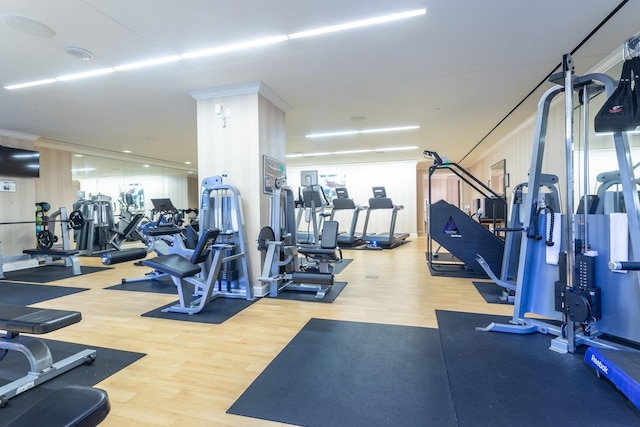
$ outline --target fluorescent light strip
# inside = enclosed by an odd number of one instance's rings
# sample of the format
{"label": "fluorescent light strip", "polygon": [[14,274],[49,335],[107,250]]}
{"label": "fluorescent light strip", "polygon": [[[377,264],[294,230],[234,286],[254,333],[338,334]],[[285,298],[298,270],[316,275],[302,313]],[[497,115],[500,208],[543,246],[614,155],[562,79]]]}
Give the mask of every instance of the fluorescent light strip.
{"label": "fluorescent light strip", "polygon": [[299,153],[294,154],[286,155],[286,158],[314,157],[321,156],[332,155],[353,154],[357,154],[378,152],[400,151],[417,149],[417,146],[409,146],[405,147],[393,147],[373,149],[355,150],[342,151],[332,152],[327,152],[311,153],[307,154]]}
{"label": "fluorescent light strip", "polygon": [[294,39],[325,34],[329,33],[375,25],[422,15],[426,14],[426,9],[421,9],[400,13],[374,18],[351,22],[349,23],[341,24],[295,33],[288,36],[290,39]]}
{"label": "fluorescent light strip", "polygon": [[87,72],[73,74],[61,76],[54,79],[57,81],[66,81],[79,79],[96,76],[111,73],[116,70],[113,68],[105,68],[103,69],[95,70]]}
{"label": "fluorescent light strip", "polygon": [[5,89],[12,90],[53,83],[60,81],[65,81],[100,75],[110,73],[116,71],[122,71],[151,66],[158,65],[183,59],[189,59],[213,55],[250,48],[268,45],[284,41],[323,34],[385,23],[418,16],[426,14],[426,9],[415,10],[367,19],[290,34],[265,38],[182,54],[128,64],[110,68],[83,73],[72,74],[54,78],[5,86]]}
{"label": "fluorescent light strip", "polygon": [[396,127],[384,128],[370,129],[358,131],[345,131],[324,133],[310,134],[304,136],[307,138],[320,138],[361,134],[388,132],[411,130],[420,128],[420,126],[415,125],[411,126]]}
{"label": "fluorescent light strip", "polygon": [[182,59],[180,55],[170,56],[144,61],[113,67],[117,71],[122,71],[134,69],[163,64],[176,61]]}
{"label": "fluorescent light strip", "polygon": [[288,40],[288,36],[283,35],[261,39],[219,47],[198,51],[180,55],[181,59],[189,59],[214,55],[227,52],[245,49],[272,44]]}
{"label": "fluorescent light strip", "polygon": [[57,82],[57,80],[52,78],[50,79],[46,79],[35,81],[7,86],[4,88],[10,90],[30,87],[48,84],[51,83]]}

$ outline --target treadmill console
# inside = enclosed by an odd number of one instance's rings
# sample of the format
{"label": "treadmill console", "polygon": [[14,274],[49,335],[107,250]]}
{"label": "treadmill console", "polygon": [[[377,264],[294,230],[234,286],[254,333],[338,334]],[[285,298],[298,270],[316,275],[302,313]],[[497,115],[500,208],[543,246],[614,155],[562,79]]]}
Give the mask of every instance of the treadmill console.
{"label": "treadmill console", "polygon": [[345,199],[349,198],[348,192],[346,188],[344,187],[339,187],[335,188],[336,193],[336,197],[340,199]]}
{"label": "treadmill console", "polygon": [[386,196],[386,192],[385,187],[372,187],[374,198],[385,198]]}

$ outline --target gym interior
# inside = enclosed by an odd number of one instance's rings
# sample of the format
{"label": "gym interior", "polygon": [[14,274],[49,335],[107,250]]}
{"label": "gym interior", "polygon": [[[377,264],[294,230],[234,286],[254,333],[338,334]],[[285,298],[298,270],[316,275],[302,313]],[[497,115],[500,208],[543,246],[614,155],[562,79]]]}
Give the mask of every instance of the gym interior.
{"label": "gym interior", "polygon": [[[195,82],[178,97],[191,120],[188,142],[173,139],[166,157],[161,138],[126,133],[132,121],[104,109],[111,127],[129,143],[96,138],[82,142],[92,132],[91,125],[74,126],[72,116],[57,122],[43,111],[42,124],[28,125],[40,95],[59,99],[72,83],[101,100],[100,80],[50,78],[44,64],[37,83],[14,73],[2,78],[2,98],[25,112],[0,120],[0,426],[62,425],[145,426],[354,426],[639,425],[640,397],[640,178],[635,177],[640,155],[640,36],[634,18],[640,10],[636,3],[594,1],[580,26],[580,12],[546,1],[535,14],[556,14],[549,22],[571,21],[580,34],[558,43],[521,94],[506,101],[497,95],[498,113],[475,128],[475,138],[464,142],[464,126],[440,112],[423,92],[424,119],[419,126],[389,127],[370,137],[367,130],[337,135],[336,152],[324,156],[319,142],[305,152],[300,141],[318,137],[300,136],[340,121],[300,125],[329,107],[320,91],[310,91],[319,104],[296,107],[291,88],[261,75],[245,74],[225,83]],[[409,0],[379,3],[368,13],[347,8],[359,20],[356,29],[383,43],[375,29],[404,19],[419,28],[431,14],[465,10]],[[47,16],[14,0],[2,16],[0,32],[51,41],[68,33],[47,34]],[[96,13],[125,22],[125,6],[84,1],[80,6],[86,18]],[[375,119],[349,112],[351,128],[371,129]],[[391,109],[401,103],[395,99],[375,113],[406,125]],[[434,125],[433,134],[420,133],[416,147],[406,149],[405,136]],[[178,20],[199,10],[188,2],[183,11],[166,6]],[[280,61],[286,53],[272,50],[268,59],[252,50],[258,61]],[[347,20],[323,13],[314,27]],[[173,58],[177,62],[228,51],[214,51]],[[68,102],[97,112],[75,93]],[[115,73],[135,72],[134,68],[105,63]],[[153,85],[172,78],[176,70],[165,69]],[[285,44],[310,36],[291,30]],[[360,149],[362,141],[377,141],[378,149]],[[176,160],[190,150],[197,154],[191,162]],[[482,117],[483,104],[464,106]],[[337,1],[316,10],[343,10]],[[394,13],[389,22],[370,18],[381,15]],[[376,71],[388,76],[393,68],[386,65]],[[493,54],[506,57],[515,53],[497,50]],[[340,83],[339,74],[324,78]],[[446,132],[434,130],[439,120]]]}

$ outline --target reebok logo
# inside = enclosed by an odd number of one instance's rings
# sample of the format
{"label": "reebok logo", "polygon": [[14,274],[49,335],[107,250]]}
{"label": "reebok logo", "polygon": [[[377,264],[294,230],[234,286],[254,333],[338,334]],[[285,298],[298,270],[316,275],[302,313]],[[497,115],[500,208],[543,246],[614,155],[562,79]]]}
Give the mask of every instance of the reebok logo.
{"label": "reebok logo", "polygon": [[623,105],[616,105],[612,107],[611,107],[608,112],[611,113],[619,113],[623,111]]}
{"label": "reebok logo", "polygon": [[609,371],[608,366],[607,366],[594,355],[592,353],[591,358],[591,362],[595,364],[602,372],[608,375]]}

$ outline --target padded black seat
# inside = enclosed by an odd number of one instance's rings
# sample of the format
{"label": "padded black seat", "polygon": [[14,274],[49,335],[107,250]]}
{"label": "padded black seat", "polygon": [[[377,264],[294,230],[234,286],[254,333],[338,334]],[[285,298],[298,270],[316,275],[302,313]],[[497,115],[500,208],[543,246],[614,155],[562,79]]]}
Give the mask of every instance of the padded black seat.
{"label": "padded black seat", "polygon": [[74,256],[79,254],[79,251],[75,250],[50,249],[49,249],[27,249],[22,252],[27,255],[36,256],[61,256],[65,257],[70,256]]}
{"label": "padded black seat", "polygon": [[159,271],[175,277],[182,278],[192,276],[200,272],[201,268],[198,264],[194,264],[189,260],[177,254],[161,255],[142,262],[143,264]]}
{"label": "padded black seat", "polygon": [[145,228],[143,232],[145,235],[152,236],[157,236],[178,234],[182,232],[182,228],[176,226],[172,224],[162,224],[157,226]]}
{"label": "padded black seat", "polygon": [[79,322],[82,318],[80,312],[72,311],[48,309],[34,308],[3,304],[0,304],[0,329],[17,333],[40,334],[44,334],[70,325]]}
{"label": "padded black seat", "polygon": [[180,255],[176,254],[163,255],[147,260],[142,261],[143,264],[159,271],[181,279],[187,277],[193,276],[201,271],[200,264],[206,261],[211,250],[211,247],[217,238],[219,231],[217,228],[204,231],[197,244],[190,259],[187,259]]}
{"label": "padded black seat", "polygon": [[169,275],[177,288],[179,297],[179,303],[162,310],[166,312],[175,312],[189,314],[199,313],[210,301],[218,296],[214,291],[214,286],[218,277],[223,258],[222,254],[224,246],[218,245],[212,259],[205,277],[200,277],[199,273],[203,271],[201,265],[207,261],[220,231],[218,228],[203,231],[189,260],[178,254],[163,255],[147,260],[143,260],[142,264]]}
{"label": "padded black seat", "polygon": [[298,252],[303,255],[310,258],[336,261],[341,259],[340,253],[337,247],[338,235],[338,229],[339,225],[337,221],[325,221],[322,232],[319,246],[305,246],[303,245],[298,247]]}
{"label": "padded black seat", "polygon": [[111,406],[106,391],[96,388],[72,385],[58,389],[35,404],[8,425],[9,427],[32,426],[57,426],[92,427],[96,426],[104,420],[110,411]]}

